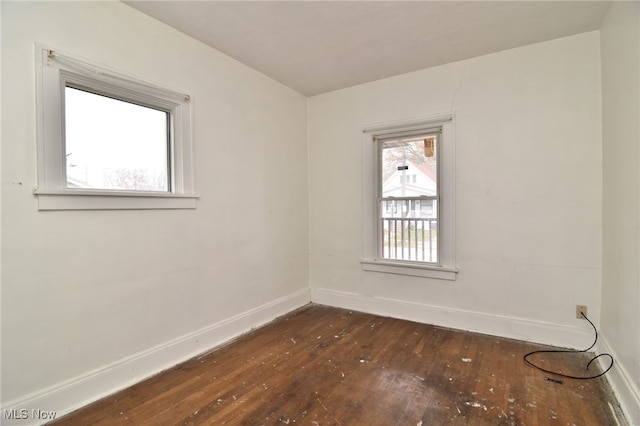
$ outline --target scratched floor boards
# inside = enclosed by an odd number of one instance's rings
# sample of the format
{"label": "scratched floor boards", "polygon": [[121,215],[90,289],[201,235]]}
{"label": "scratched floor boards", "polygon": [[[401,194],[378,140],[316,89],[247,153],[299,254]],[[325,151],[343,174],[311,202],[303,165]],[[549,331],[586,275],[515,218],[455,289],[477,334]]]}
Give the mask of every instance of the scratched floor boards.
{"label": "scratched floor boards", "polygon": [[[546,374],[524,364],[522,355],[543,346],[316,305],[309,305],[204,356],[189,361],[60,419],[55,425],[198,425],[202,424],[231,425],[607,425],[618,425],[614,412],[618,407],[605,378],[582,380],[564,379],[562,384],[545,381]],[[545,367],[581,374],[588,357],[544,357]]]}

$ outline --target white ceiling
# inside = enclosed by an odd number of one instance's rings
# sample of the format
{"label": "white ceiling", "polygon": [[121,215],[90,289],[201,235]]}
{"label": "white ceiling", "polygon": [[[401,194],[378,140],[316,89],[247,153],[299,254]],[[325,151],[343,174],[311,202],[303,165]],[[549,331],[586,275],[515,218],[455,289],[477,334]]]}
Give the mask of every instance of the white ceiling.
{"label": "white ceiling", "polygon": [[598,29],[610,3],[597,1],[190,1],[125,1],[130,6],[197,39],[305,95],[309,96],[387,77],[530,44]]}

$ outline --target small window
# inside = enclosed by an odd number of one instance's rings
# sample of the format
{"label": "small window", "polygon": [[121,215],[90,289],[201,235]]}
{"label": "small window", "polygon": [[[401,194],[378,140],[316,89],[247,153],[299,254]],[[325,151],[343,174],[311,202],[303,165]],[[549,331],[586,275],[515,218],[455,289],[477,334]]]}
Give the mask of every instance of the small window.
{"label": "small window", "polygon": [[78,58],[39,46],[38,51],[38,187],[35,192],[40,210],[195,208],[196,202],[191,131],[191,110],[190,97],[140,81]]}
{"label": "small window", "polygon": [[362,266],[364,270],[449,280],[455,280],[457,272],[455,264],[455,204],[453,116],[447,115],[439,118],[369,127],[363,130],[364,151],[363,167],[364,235]]}
{"label": "small window", "polygon": [[154,191],[167,193],[171,190],[168,178],[170,174],[169,149],[170,144],[169,127],[170,112],[164,111],[116,99],[79,88],[66,86],[65,91],[65,139],[67,188],[84,189],[131,191]]}

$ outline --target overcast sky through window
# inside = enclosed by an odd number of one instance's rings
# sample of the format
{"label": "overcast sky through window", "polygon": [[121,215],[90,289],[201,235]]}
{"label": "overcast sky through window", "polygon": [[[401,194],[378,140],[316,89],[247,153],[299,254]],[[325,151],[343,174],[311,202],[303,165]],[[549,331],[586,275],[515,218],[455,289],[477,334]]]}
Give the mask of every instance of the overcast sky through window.
{"label": "overcast sky through window", "polygon": [[67,164],[67,183],[69,187],[100,189],[169,191],[168,183],[167,112],[99,95],[70,87],[65,87],[65,136]]}

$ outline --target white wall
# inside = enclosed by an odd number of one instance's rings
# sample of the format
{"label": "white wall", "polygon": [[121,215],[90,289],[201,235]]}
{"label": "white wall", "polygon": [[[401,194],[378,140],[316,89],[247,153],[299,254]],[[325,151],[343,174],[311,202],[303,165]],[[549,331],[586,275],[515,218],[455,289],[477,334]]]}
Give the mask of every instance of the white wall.
{"label": "white wall", "polygon": [[617,364],[609,380],[616,387],[619,397],[627,406],[631,424],[640,424],[640,92],[640,2],[614,2],[601,26],[603,121],[603,263],[602,286],[602,333],[610,351],[614,353]]}
{"label": "white wall", "polygon": [[[2,408],[21,408],[27,404],[42,409],[65,409],[137,380],[309,301],[308,284],[306,98],[290,89],[119,2],[2,2]],[[197,185],[201,196],[197,210],[38,212],[33,191],[36,185],[36,152],[34,42],[44,43],[194,97]],[[53,406],[37,406],[54,400]]]}
{"label": "white wall", "polygon": [[[301,95],[118,2],[1,2],[2,36],[2,407],[69,410],[207,348],[308,301],[308,284],[315,301],[506,336],[577,347],[590,343],[589,328],[573,316],[575,304],[587,304],[591,318],[599,323],[624,375],[615,376],[633,404],[640,375],[640,287],[640,159],[638,119],[638,53],[637,4],[614,5],[602,29],[602,51],[597,31],[442,66],[313,97],[308,102]],[[198,187],[201,197],[197,210],[157,211],[38,212],[32,191],[36,184],[34,46],[37,40],[194,97]],[[367,272],[360,268],[362,233],[361,128],[367,125],[452,112],[456,113],[456,231],[458,279],[454,282]]]}
{"label": "white wall", "polygon": [[[575,304],[588,305],[590,317],[598,323],[600,315],[602,161],[599,32],[591,32],[407,74],[313,97],[309,100],[310,282],[314,301],[488,333],[569,346],[587,346],[591,343],[588,323],[575,319]],[[361,129],[368,125],[423,117],[455,111],[456,153],[456,235],[458,278],[455,282],[362,271],[360,263],[362,240],[362,210]]]}

